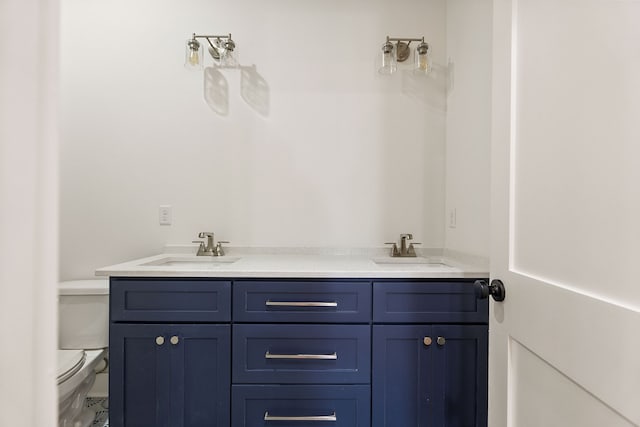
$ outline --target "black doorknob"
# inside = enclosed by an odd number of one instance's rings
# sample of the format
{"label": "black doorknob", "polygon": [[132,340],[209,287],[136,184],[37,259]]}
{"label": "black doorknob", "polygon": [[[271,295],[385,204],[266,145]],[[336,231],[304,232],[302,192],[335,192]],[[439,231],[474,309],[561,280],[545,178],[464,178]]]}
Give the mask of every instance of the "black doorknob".
{"label": "black doorknob", "polygon": [[500,302],[505,300],[506,294],[504,284],[499,280],[495,279],[489,284],[484,280],[476,280],[474,284],[476,295],[478,299],[486,299],[490,294],[496,302]]}

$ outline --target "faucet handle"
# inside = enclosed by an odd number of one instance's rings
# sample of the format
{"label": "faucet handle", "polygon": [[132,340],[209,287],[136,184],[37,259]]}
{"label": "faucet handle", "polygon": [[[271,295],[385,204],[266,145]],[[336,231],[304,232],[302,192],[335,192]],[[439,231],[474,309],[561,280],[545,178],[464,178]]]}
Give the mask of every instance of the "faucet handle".
{"label": "faucet handle", "polygon": [[195,240],[191,242],[194,243],[199,243],[198,251],[197,251],[196,255],[199,256],[203,255],[205,251],[205,244],[203,241]]}
{"label": "faucet handle", "polygon": [[229,241],[225,241],[219,240],[216,245],[214,251],[215,252],[215,256],[222,256],[224,255],[224,251],[222,247],[222,243],[230,243]]}
{"label": "faucet handle", "polygon": [[391,253],[390,255],[391,257],[395,257],[399,256],[399,251],[396,243],[394,242],[385,242],[385,245],[393,245],[391,249]]}
{"label": "faucet handle", "polygon": [[408,255],[411,256],[416,256],[414,245],[420,245],[423,243],[414,242],[416,243],[410,243],[408,248],[407,251]]}

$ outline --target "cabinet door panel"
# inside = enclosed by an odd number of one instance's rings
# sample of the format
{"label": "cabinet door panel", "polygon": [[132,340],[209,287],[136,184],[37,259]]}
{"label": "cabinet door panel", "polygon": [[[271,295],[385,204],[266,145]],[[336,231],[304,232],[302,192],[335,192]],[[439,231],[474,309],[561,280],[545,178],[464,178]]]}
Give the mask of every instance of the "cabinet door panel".
{"label": "cabinet door panel", "polygon": [[171,427],[169,421],[169,405],[161,402],[168,402],[170,382],[169,375],[170,357],[165,344],[158,345],[155,338],[166,335],[167,329],[165,325],[126,325],[112,324],[110,331],[110,351],[109,386],[110,406],[109,411],[110,427],[147,427],[151,425],[161,427]]}
{"label": "cabinet door panel", "polygon": [[122,324],[111,324],[110,347],[111,354],[110,377],[110,427],[197,427],[205,425],[228,426],[230,405],[230,325]]}
{"label": "cabinet door panel", "polygon": [[[172,325],[169,341],[172,371],[171,392],[172,426],[197,427],[208,425],[217,426],[228,426],[230,417],[230,370],[231,366],[230,351],[230,325]],[[177,343],[170,342],[173,337],[177,337]]]}
{"label": "cabinet door panel", "polygon": [[374,325],[373,330],[372,404],[372,427],[396,427],[400,426],[423,427],[432,425],[430,421],[433,411],[433,403],[430,399],[430,390],[434,382],[433,361],[434,343],[427,347],[424,343],[424,337],[432,337],[432,327],[423,325],[416,326],[398,325]]}
{"label": "cabinet door panel", "polygon": [[[435,425],[445,427],[487,427],[487,370],[488,330],[487,326],[471,326],[442,325],[433,327],[436,373],[436,383],[438,387],[435,391],[433,396],[436,420]],[[441,344],[437,344],[438,337],[442,337]]]}

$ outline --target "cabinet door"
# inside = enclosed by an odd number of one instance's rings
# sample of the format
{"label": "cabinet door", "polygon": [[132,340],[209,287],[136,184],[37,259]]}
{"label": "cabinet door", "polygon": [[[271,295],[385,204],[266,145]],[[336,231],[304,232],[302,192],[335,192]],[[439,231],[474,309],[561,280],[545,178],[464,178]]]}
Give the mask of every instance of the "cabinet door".
{"label": "cabinet door", "polygon": [[170,354],[168,350],[167,325],[127,324],[111,324],[110,335],[109,397],[110,395],[109,421],[111,427],[147,427],[152,425],[158,427],[171,427],[169,417],[169,400],[170,379],[168,374],[170,367]]}
{"label": "cabinet door", "polygon": [[230,325],[116,324],[111,324],[110,351],[110,427],[164,427],[229,426],[230,399]]}
{"label": "cabinet door", "polygon": [[434,366],[433,362],[435,342],[427,346],[424,341],[424,337],[432,338],[432,327],[428,325],[373,325],[372,398],[372,427],[424,427],[434,425],[430,422],[433,417],[433,402],[430,397],[429,390],[434,381]]}
{"label": "cabinet door", "polygon": [[445,427],[487,427],[487,398],[488,386],[487,379],[488,327],[484,325],[439,325],[433,327],[433,345],[435,364],[435,389],[432,397],[435,420],[434,426]]}
{"label": "cabinet door", "polygon": [[170,398],[172,427],[228,427],[230,423],[230,375],[231,368],[230,347],[230,325],[171,325],[168,338],[172,370]]}

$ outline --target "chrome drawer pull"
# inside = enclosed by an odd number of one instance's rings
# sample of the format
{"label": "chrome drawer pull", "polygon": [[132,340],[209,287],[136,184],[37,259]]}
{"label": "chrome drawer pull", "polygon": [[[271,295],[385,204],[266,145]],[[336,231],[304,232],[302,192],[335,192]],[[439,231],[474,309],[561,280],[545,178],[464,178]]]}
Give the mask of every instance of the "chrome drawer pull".
{"label": "chrome drawer pull", "polygon": [[265,411],[264,417],[264,421],[326,421],[337,421],[337,417],[335,411],[331,415],[311,416],[275,416],[269,415],[269,413]]}
{"label": "chrome drawer pull", "polygon": [[335,352],[331,354],[271,354],[268,350],[265,354],[265,359],[299,359],[322,360],[337,360],[337,353]]}
{"label": "chrome drawer pull", "polygon": [[272,306],[295,307],[337,307],[338,303],[336,302],[306,302],[284,301],[273,301],[267,300],[265,303],[266,306]]}

